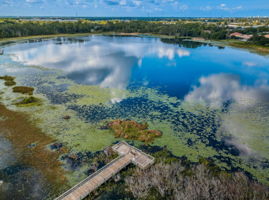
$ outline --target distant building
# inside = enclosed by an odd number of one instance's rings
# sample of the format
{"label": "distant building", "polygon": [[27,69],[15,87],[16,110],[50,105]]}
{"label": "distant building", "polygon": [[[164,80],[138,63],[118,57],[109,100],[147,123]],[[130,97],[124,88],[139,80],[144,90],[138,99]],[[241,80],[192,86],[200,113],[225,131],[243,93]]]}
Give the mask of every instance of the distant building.
{"label": "distant building", "polygon": [[235,33],[231,33],[230,36],[231,37],[237,37],[242,35],[242,34],[238,32],[233,32]]}
{"label": "distant building", "polygon": [[230,28],[238,28],[239,26],[238,25],[230,24],[227,26]]}
{"label": "distant building", "polygon": [[213,32],[209,30],[204,30],[205,33],[209,33],[209,34]]}
{"label": "distant building", "polygon": [[201,37],[194,37],[193,36],[192,41],[205,41],[205,39]]}
{"label": "distant building", "polygon": [[264,37],[269,39],[269,34],[265,35],[264,36]]}
{"label": "distant building", "polygon": [[235,33],[231,33],[230,36],[230,37],[234,37],[244,40],[248,40],[253,37],[253,35],[249,35],[240,33],[239,32],[233,32]]}
{"label": "distant building", "polygon": [[238,23],[233,23],[235,24],[230,24],[226,26],[229,28],[234,29],[239,28],[243,29],[250,28],[256,28],[265,26],[263,25],[246,25]]}

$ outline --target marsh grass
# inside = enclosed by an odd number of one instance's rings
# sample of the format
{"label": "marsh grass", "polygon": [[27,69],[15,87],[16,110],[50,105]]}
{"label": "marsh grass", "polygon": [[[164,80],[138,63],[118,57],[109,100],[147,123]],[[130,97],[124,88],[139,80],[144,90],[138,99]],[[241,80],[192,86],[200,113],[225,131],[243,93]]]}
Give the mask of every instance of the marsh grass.
{"label": "marsh grass", "polygon": [[152,130],[148,129],[148,124],[146,123],[137,123],[136,121],[130,120],[114,120],[110,122],[109,121],[108,125],[112,131],[113,131],[116,138],[122,138],[127,139],[136,140],[147,143],[152,143],[155,138],[163,136],[162,135],[162,133],[160,131],[156,130]]}
{"label": "marsh grass", "polygon": [[62,164],[58,159],[60,155],[67,152],[67,148],[63,148],[59,151],[49,151],[46,146],[54,142],[53,138],[48,136],[38,128],[29,120],[29,116],[23,113],[13,111],[9,110],[4,106],[0,104],[0,116],[6,120],[0,120],[0,130],[4,137],[6,137],[12,144],[16,153],[17,153],[19,161],[27,166],[30,166],[40,171],[44,176],[49,183],[53,185],[53,189],[56,191],[66,186],[67,182],[65,175],[64,176],[65,172],[61,166]]}
{"label": "marsh grass", "polygon": [[25,97],[21,99],[21,97],[18,102],[15,103],[16,106],[40,106],[42,104],[42,100],[38,98],[31,96],[29,97]]}
{"label": "marsh grass", "polygon": [[16,85],[16,82],[14,81],[15,79],[15,77],[9,76],[0,76],[0,80],[4,80],[5,82],[5,84],[4,82],[5,86],[9,86],[7,87],[12,86]]}
{"label": "marsh grass", "polygon": [[15,93],[19,93],[24,94],[33,95],[34,88],[30,87],[22,86],[15,86],[17,87],[13,87],[13,92]]}

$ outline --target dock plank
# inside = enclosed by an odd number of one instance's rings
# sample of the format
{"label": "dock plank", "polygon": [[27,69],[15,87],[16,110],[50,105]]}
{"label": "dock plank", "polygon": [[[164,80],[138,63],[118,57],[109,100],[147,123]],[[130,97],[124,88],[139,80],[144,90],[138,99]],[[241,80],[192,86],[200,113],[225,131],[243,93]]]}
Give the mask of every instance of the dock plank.
{"label": "dock plank", "polygon": [[124,142],[120,142],[111,148],[120,155],[120,156],[109,163],[105,166],[88,177],[54,200],[79,200],[83,199],[87,196],[93,191],[97,189],[97,188],[123,169],[124,168],[131,163],[137,165],[142,168],[145,168],[154,163],[154,158],[151,156],[144,153],[138,149]]}

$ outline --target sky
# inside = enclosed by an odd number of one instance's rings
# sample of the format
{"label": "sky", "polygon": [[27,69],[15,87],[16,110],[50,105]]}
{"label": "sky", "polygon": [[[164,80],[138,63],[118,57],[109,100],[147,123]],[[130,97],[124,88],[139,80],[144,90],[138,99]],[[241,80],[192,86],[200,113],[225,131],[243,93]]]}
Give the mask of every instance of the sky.
{"label": "sky", "polygon": [[73,16],[96,17],[118,17],[122,16],[135,17],[235,17],[258,16],[269,16],[269,0],[0,0],[0,16]]}

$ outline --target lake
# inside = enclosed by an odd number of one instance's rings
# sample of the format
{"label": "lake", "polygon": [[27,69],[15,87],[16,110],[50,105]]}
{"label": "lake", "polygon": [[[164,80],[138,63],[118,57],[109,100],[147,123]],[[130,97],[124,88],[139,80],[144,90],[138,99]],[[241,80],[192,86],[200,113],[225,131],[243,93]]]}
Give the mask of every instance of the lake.
{"label": "lake", "polygon": [[119,37],[90,36],[92,37],[70,38],[59,38],[51,40],[46,40],[38,42],[33,41],[11,46],[6,49],[6,53],[15,54],[12,60],[29,65],[38,65],[50,68],[63,70],[69,78],[80,84],[94,85],[98,85],[102,87],[107,87],[123,89],[134,86],[144,86],[152,88],[158,88],[163,92],[181,99],[191,91],[193,87],[199,85],[199,81],[202,77],[207,78],[211,76],[217,76],[221,74],[228,74],[238,79],[238,84],[245,86],[257,86],[267,84],[269,70],[268,68],[269,62],[268,58],[240,50],[229,48],[224,49],[205,45],[196,45],[192,48],[185,48],[192,45],[183,44],[177,45],[166,44],[162,42],[157,38]]}
{"label": "lake", "polygon": [[[18,84],[34,87],[36,95],[44,100],[44,104],[38,108],[19,108],[12,106],[12,98],[17,98],[1,85],[5,94],[1,101],[15,110],[31,113],[32,119],[42,121],[36,125],[75,152],[96,152],[117,141],[109,131],[100,129],[104,122],[115,119],[131,119],[141,122],[147,122],[150,128],[159,130],[163,132],[163,136],[155,140],[152,145],[167,147],[175,156],[185,156],[190,160],[195,162],[201,157],[212,158],[222,169],[233,170],[240,168],[249,173],[263,183],[269,184],[269,58],[243,50],[227,47],[222,47],[186,41],[176,44],[166,43],[163,39],[152,37],[93,36],[61,37],[47,39],[33,39],[14,43],[4,46],[4,55],[0,57],[0,75],[14,75]],[[82,168],[81,172],[71,175],[72,184],[86,176]],[[67,122],[61,118],[66,115],[71,116],[71,120]]]}

